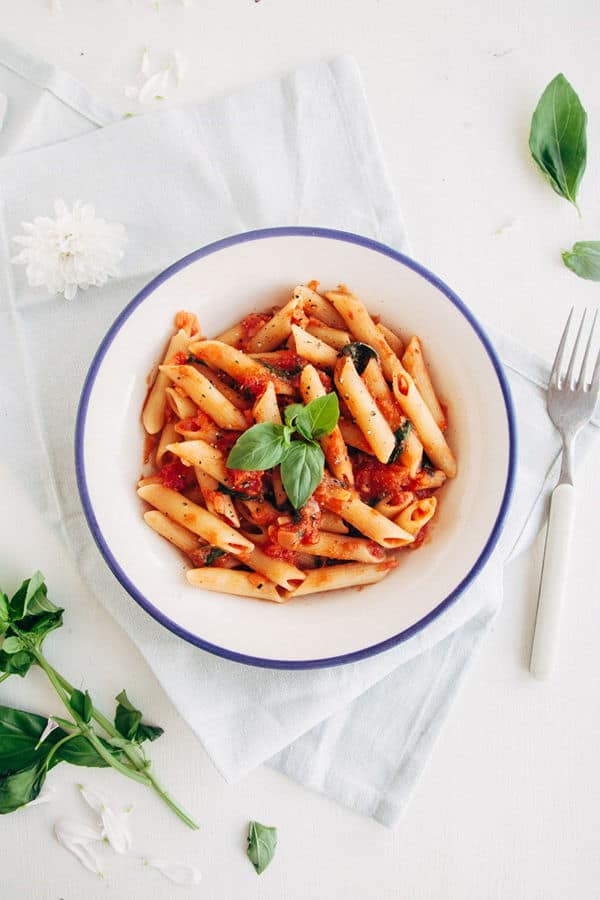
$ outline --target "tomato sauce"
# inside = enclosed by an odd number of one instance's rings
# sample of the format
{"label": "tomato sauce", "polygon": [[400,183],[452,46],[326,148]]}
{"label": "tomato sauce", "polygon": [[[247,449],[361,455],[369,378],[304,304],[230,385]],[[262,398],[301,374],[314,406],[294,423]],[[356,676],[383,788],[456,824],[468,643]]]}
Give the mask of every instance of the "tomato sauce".
{"label": "tomato sauce", "polygon": [[361,453],[357,453],[353,461],[353,466],[355,478],[355,486],[362,500],[368,502],[378,500],[388,496],[393,503],[404,492],[410,479],[409,473],[407,468],[398,463],[384,464]]}
{"label": "tomato sauce", "polygon": [[272,317],[270,314],[262,313],[251,313],[242,320],[241,324],[243,335],[241,343],[244,349],[251,339],[255,336],[265,323],[269,321]]}
{"label": "tomato sauce", "polygon": [[181,492],[193,486],[196,482],[193,467],[185,466],[179,458],[174,461],[166,464],[157,472],[157,474],[163,485],[174,490]]}
{"label": "tomato sauce", "polygon": [[227,469],[229,485],[231,489],[248,496],[257,498],[262,497],[264,490],[263,479],[264,471],[247,471],[235,469]]}

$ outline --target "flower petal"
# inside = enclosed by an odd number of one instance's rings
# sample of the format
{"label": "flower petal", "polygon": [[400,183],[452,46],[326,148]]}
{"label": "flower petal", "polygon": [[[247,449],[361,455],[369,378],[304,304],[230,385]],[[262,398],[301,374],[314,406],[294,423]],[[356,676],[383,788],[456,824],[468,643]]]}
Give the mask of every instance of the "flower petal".
{"label": "flower petal", "polygon": [[171,861],[159,858],[144,859],[144,864],[152,867],[158,870],[167,878],[174,883],[180,885],[195,885],[201,882],[201,874],[198,868],[191,865],[175,861]]}
{"label": "flower petal", "polygon": [[85,823],[73,819],[63,818],[56,822],[54,828],[55,835],[60,844],[77,858],[85,868],[101,876],[103,875],[98,858],[92,849],[93,844],[102,840],[102,835],[99,829],[95,829]]}
{"label": "flower petal", "polygon": [[50,718],[48,718],[46,725],[36,745],[35,749],[37,750],[46,739],[50,733],[58,727],[57,723]]}
{"label": "flower petal", "polygon": [[102,824],[102,838],[106,839],[115,852],[122,854],[129,852],[132,845],[132,837],[129,827],[128,816],[125,811],[119,810],[110,804],[106,798],[94,791],[79,784],[78,787],[82,797],[95,813],[100,816]]}

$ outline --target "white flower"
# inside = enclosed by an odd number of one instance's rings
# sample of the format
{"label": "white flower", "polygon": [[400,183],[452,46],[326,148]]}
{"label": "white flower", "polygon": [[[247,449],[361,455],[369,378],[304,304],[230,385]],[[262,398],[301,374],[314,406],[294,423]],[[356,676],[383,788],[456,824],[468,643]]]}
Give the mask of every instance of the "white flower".
{"label": "white flower", "polygon": [[116,223],[107,223],[104,219],[96,218],[94,206],[77,201],[72,210],[68,209],[63,200],[56,200],[54,206],[56,218],[38,217],[31,223],[21,223],[26,234],[12,239],[24,248],[12,259],[12,263],[25,265],[28,283],[32,286],[45,286],[51,294],[63,293],[67,300],[73,299],[80,287],[83,291],[92,286],[102,286],[110,277],[118,274],[117,264],[123,256],[123,247],[126,240],[124,227]]}
{"label": "white flower", "polygon": [[0,131],[3,126],[8,104],[7,98],[5,94],[0,93]]}
{"label": "white flower", "polygon": [[119,810],[109,804],[106,799],[94,791],[87,789],[82,785],[78,785],[81,794],[86,803],[100,816],[102,825],[101,837],[108,842],[115,852],[122,854],[128,853],[132,845],[132,838],[127,819],[127,811]]}
{"label": "white flower", "polygon": [[50,718],[48,718],[47,723],[35,747],[36,751],[46,739],[49,735],[53,731],[58,727],[57,723]]}
{"label": "white flower", "polygon": [[56,838],[63,847],[75,855],[85,868],[103,877],[98,859],[92,848],[93,843],[102,841],[102,834],[99,828],[95,828],[73,819],[63,818],[56,822],[54,828]]}
{"label": "white flower", "polygon": [[143,860],[144,864],[150,866],[160,871],[167,879],[179,885],[195,885],[200,883],[201,879],[201,873],[196,867],[183,863],[165,860],[160,858],[152,858]]}

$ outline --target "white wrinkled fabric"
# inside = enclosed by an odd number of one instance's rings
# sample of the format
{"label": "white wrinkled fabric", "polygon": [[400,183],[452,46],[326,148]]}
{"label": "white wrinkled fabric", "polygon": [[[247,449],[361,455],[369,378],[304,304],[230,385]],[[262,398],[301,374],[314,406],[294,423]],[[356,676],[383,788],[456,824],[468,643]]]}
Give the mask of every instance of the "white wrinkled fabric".
{"label": "white wrinkled fabric", "polygon": [[[92,355],[111,322],[127,302],[158,271],[190,251],[226,235],[259,227],[300,224],[338,228],[366,235],[406,251],[406,236],[367,108],[359,73],[351,59],[317,62],[214,101],[117,121],[69,77],[0,43],[0,90],[8,96],[8,111],[0,143],[0,303],[0,417],[9,438],[1,444],[8,463],[29,489],[50,524],[61,532],[90,587],[135,642],[183,717],[189,722],[223,776],[232,782],[265,761],[305,784],[391,826],[399,817],[426,761],[468,665],[502,601],[502,564],[516,544],[523,547],[542,517],[547,489],[556,466],[560,443],[544,411],[546,368],[510,343],[497,338],[515,399],[520,439],[516,497],[501,542],[478,581],[431,626],[398,647],[376,657],[334,669],[290,672],[256,669],[222,660],[184,643],[154,622],[126,595],[103,563],[88,531],[78,499],[73,461],[73,432],[78,397]],[[28,287],[22,272],[9,265],[9,236],[19,233],[20,223],[50,210],[56,196],[95,203],[99,216],[125,224],[129,242],[120,277],[70,303]],[[582,451],[598,434],[594,427],[581,440]]]}

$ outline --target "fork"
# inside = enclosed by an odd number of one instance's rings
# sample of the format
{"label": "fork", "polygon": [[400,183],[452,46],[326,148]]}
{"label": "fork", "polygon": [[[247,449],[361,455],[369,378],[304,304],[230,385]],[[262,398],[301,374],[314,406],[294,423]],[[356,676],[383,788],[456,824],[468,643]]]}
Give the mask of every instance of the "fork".
{"label": "fork", "polygon": [[558,483],[552,494],[545,544],[534,636],[530,661],[530,673],[539,678],[544,678],[552,672],[557,656],[560,620],[568,567],[570,540],[575,510],[575,492],[573,475],[575,442],[579,432],[591,420],[600,391],[600,352],[596,360],[591,381],[586,381],[591,355],[591,349],[598,312],[594,315],[581,365],[576,375],[576,363],[588,310],[584,310],[566,372],[563,376],[568,338],[574,311],[572,307],[560,341],[552,369],[547,398],[548,414],[561,436],[563,444],[561,469]]}

